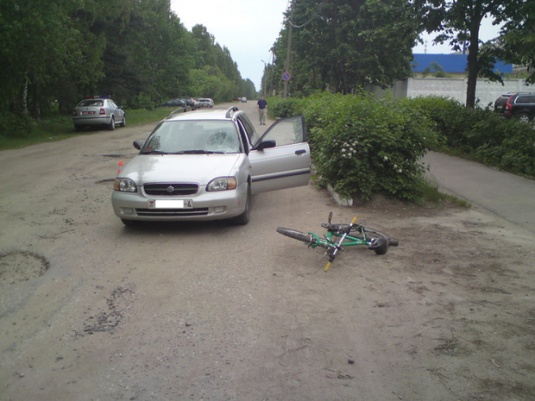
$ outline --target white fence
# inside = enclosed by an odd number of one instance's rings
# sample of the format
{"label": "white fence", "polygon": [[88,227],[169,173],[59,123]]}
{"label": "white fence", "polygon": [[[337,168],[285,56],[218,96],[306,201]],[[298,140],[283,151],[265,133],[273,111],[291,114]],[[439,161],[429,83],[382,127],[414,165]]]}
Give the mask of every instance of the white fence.
{"label": "white fence", "polygon": [[[437,96],[448,97],[459,101],[460,103],[465,104],[466,100],[467,79],[461,78],[409,78],[408,80],[402,81],[397,81],[390,90],[397,97],[405,97],[412,98],[420,96]],[[476,102],[481,107],[485,107],[489,105],[493,105],[495,100],[501,95],[508,92],[524,92],[528,91],[535,92],[535,85],[526,85],[525,80],[521,79],[510,79],[504,80],[504,85],[499,83],[489,82],[482,79],[478,79],[476,87]]]}

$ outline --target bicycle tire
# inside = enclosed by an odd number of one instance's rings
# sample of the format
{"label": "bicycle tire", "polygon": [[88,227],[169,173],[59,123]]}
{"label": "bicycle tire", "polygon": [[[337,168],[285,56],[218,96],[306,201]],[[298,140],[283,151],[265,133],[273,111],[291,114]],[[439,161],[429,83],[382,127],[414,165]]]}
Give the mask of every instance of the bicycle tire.
{"label": "bicycle tire", "polygon": [[303,242],[308,245],[314,245],[316,242],[315,238],[311,235],[297,230],[281,227],[277,227],[277,232],[293,239]]}
{"label": "bicycle tire", "polygon": [[[372,249],[376,252],[375,253],[379,255],[383,255],[387,253],[389,246],[399,246],[399,241],[393,238],[387,234],[379,230],[373,228],[365,227],[361,227],[364,231],[366,238],[368,239],[380,237],[385,238],[386,242],[385,246],[382,246],[376,249]],[[358,231],[356,234],[352,233],[350,234],[357,237],[363,239],[362,232]]]}
{"label": "bicycle tire", "polygon": [[398,240],[383,232],[379,230],[373,228],[363,227],[367,237],[371,236],[372,238],[374,233],[375,234],[383,237],[387,239],[389,244],[389,246],[396,246],[400,245]]}

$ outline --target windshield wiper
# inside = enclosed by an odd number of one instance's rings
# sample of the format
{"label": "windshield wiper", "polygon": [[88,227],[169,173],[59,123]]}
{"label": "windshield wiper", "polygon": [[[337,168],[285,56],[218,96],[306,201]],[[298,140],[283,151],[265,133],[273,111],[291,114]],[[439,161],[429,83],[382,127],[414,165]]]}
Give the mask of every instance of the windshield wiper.
{"label": "windshield wiper", "polygon": [[161,155],[168,154],[168,152],[161,151],[157,150],[152,150],[148,151],[144,151],[140,153],[143,154],[157,154]]}
{"label": "windshield wiper", "polygon": [[222,154],[225,152],[219,151],[213,151],[207,150],[198,149],[194,150],[188,150],[176,152],[171,153],[173,154]]}

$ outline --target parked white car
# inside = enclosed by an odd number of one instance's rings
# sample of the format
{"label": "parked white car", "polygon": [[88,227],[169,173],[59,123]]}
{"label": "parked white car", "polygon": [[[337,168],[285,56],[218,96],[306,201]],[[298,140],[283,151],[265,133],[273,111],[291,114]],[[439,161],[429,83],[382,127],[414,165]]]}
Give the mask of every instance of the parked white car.
{"label": "parked white car", "polygon": [[117,106],[113,100],[105,97],[96,97],[82,100],[77,104],[72,113],[73,124],[75,129],[79,130],[85,127],[104,126],[111,130],[114,130],[117,124],[124,126],[126,126],[126,114],[120,106]]}
{"label": "parked white car", "polygon": [[212,99],[208,98],[200,98],[196,100],[199,102],[199,107],[206,107],[211,108],[214,106],[214,102]]}
{"label": "parked white car", "polygon": [[245,113],[232,106],[227,110],[208,110],[172,115],[158,124],[146,141],[135,141],[133,146],[141,152],[125,166],[115,180],[112,203],[115,214],[128,226],[140,221],[195,221],[229,219],[238,224],[247,224],[250,216],[251,196],[258,193],[307,185],[310,177],[311,162],[309,145],[306,141],[304,120],[301,116],[278,120],[260,137]]}

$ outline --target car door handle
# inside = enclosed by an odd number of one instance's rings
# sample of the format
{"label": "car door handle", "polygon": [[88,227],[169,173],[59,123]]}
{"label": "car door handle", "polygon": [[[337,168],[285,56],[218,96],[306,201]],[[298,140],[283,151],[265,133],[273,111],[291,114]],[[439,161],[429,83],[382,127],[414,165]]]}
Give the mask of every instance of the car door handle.
{"label": "car door handle", "polygon": [[300,155],[306,153],[306,150],[304,149],[299,149],[301,150],[296,150],[295,153],[296,155]]}

